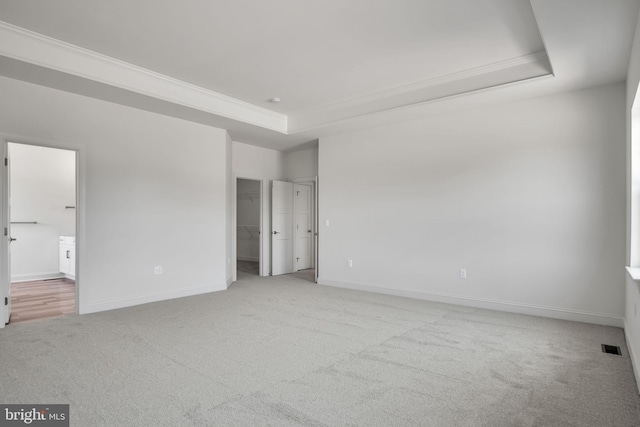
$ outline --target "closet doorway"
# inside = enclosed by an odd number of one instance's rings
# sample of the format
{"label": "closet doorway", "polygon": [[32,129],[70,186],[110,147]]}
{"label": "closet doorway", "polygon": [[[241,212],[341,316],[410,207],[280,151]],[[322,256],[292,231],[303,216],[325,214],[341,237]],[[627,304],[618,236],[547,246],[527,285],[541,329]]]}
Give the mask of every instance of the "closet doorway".
{"label": "closet doorway", "polygon": [[264,266],[262,260],[262,246],[263,238],[262,234],[263,212],[263,180],[237,177],[235,183],[235,230],[235,246],[234,250],[235,262],[234,281],[240,276],[264,276]]}

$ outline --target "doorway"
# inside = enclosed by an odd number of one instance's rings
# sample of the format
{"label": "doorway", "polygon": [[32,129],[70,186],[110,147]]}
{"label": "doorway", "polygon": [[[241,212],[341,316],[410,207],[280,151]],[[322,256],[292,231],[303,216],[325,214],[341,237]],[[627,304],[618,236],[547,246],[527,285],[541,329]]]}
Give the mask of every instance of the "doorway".
{"label": "doorway", "polygon": [[8,142],[6,146],[5,211],[8,219],[6,230],[8,240],[6,254],[7,273],[4,293],[7,302],[4,323],[12,324],[25,321],[50,318],[77,313],[76,254],[76,223],[77,151],[19,143]]}
{"label": "doorway", "polygon": [[261,276],[264,268],[262,264],[262,197],[262,181],[248,178],[236,178],[235,229],[235,261],[236,267],[234,281],[239,276]]}

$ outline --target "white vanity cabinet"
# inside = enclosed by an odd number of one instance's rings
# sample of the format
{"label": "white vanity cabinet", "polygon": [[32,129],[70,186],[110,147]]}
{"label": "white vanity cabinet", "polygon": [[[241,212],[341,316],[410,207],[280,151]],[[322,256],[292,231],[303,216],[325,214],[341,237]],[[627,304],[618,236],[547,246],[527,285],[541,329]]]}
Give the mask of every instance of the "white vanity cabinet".
{"label": "white vanity cabinet", "polygon": [[59,266],[60,272],[64,274],[69,279],[75,280],[75,236],[59,236]]}

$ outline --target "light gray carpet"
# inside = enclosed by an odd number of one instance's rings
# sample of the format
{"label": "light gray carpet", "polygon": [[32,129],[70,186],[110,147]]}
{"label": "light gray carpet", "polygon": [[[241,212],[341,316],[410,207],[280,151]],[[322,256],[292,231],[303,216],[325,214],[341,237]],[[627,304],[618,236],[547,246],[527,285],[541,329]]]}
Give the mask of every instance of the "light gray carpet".
{"label": "light gray carpet", "polygon": [[[640,426],[640,403],[621,329],[481,310],[319,286],[290,275],[263,279],[243,273],[228,291],[95,314],[17,324],[0,331],[0,403],[70,403],[73,426],[310,425],[404,426]],[[601,353],[600,343],[622,346],[623,357]]]}
{"label": "light gray carpet", "polygon": [[259,275],[259,262],[253,261],[237,260],[237,269],[239,272],[243,272],[255,275]]}

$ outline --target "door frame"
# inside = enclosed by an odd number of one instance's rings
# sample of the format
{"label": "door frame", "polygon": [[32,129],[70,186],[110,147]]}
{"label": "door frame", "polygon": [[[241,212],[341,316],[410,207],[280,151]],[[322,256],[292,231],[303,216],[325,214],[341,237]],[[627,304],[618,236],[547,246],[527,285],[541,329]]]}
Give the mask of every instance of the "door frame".
{"label": "door frame", "polygon": [[[9,269],[9,242],[10,234],[9,211],[8,200],[9,194],[8,171],[2,160],[3,167],[2,174],[0,174],[1,190],[2,208],[0,214],[2,218],[1,225],[3,231],[8,229],[8,235],[2,234],[2,242],[0,252],[2,257],[1,262],[2,270],[2,274],[0,278],[0,328],[5,328],[5,319],[9,318],[10,313],[7,312],[9,306],[5,305],[5,299],[10,297],[5,290],[11,286],[11,279]],[[3,138],[3,146],[2,150],[4,159],[8,158],[8,143]]]}
{"label": "door frame", "polygon": [[[312,215],[311,222],[312,226],[311,259],[311,268],[316,269],[316,252],[317,230],[317,196],[316,192],[317,184],[317,177],[302,177],[293,179],[292,181],[295,189],[295,184],[303,184],[311,186],[311,209]],[[297,239],[293,238],[293,249],[292,254],[294,263],[293,265],[295,266],[296,243]],[[297,217],[296,203],[294,203],[293,211],[294,225]]]}
{"label": "door frame", "polygon": [[[81,285],[81,267],[82,259],[81,255],[84,247],[85,225],[86,221],[85,214],[85,196],[86,188],[84,168],[86,163],[84,151],[78,146],[57,141],[54,142],[6,134],[0,134],[0,140],[2,144],[3,159],[8,157],[8,144],[11,143],[66,150],[75,152],[75,182],[76,204],[75,215],[76,252],[75,275],[76,301],[75,308],[76,315],[83,313],[85,300]],[[3,272],[8,272],[0,277],[0,312],[3,317],[7,315],[4,303],[5,293],[5,286],[11,286],[11,278],[8,273],[9,253],[8,238],[3,237],[0,247],[0,255]],[[4,172],[0,177],[1,206],[0,211],[1,226],[10,229],[8,198],[9,194],[8,181],[4,179]],[[3,320],[0,324],[0,328],[6,327]]]}
{"label": "door frame", "polygon": [[232,282],[237,281],[237,183],[238,179],[242,179],[256,181],[260,182],[260,219],[259,242],[259,276],[266,276],[270,273],[265,260],[265,252],[263,246],[265,230],[264,217],[265,219],[264,210],[265,204],[266,178],[244,173],[233,173],[233,179],[232,202],[232,212],[231,225],[232,241],[231,248]]}

